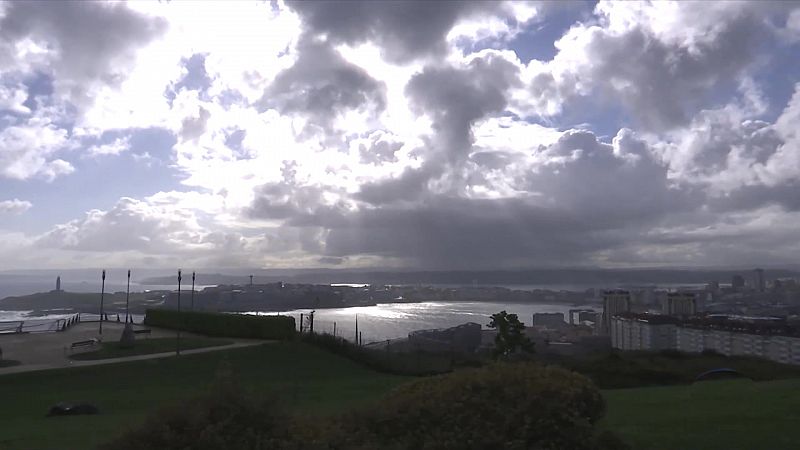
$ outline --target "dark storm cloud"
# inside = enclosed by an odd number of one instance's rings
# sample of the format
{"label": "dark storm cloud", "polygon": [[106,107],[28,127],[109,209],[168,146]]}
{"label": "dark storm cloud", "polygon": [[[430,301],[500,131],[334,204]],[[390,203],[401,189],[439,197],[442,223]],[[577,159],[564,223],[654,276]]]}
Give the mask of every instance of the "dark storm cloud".
{"label": "dark storm cloud", "polygon": [[283,180],[278,182],[267,183],[256,188],[254,200],[246,212],[249,217],[261,219],[272,219],[285,220],[290,224],[300,226],[315,225],[321,222],[333,224],[345,208],[342,203],[328,204],[324,197],[326,190],[320,186],[303,184],[296,179],[296,163],[286,161],[282,170]]}
{"label": "dark storm cloud", "polygon": [[398,177],[382,181],[365,183],[360,187],[360,192],[354,196],[358,199],[376,205],[401,201],[412,201],[417,200],[428,192],[427,183],[431,178],[441,175],[441,169],[431,164],[427,164],[420,168],[406,168]]}
{"label": "dark storm cloud", "polygon": [[502,2],[496,1],[357,1],[292,1],[288,3],[290,7],[299,13],[308,32],[323,34],[336,43],[358,44],[368,41],[376,43],[384,49],[386,57],[395,62],[406,62],[421,56],[442,54],[446,52],[445,38],[452,27],[462,18],[473,16],[491,14],[503,8]]}
{"label": "dark storm cloud", "polygon": [[548,262],[554,263],[578,260],[583,255],[616,243],[618,239],[596,225],[572,213],[540,207],[520,199],[491,200],[436,197],[424,203],[410,207],[389,207],[362,211],[349,217],[346,226],[331,229],[326,239],[326,255],[337,256],[365,254],[406,259],[420,267],[492,267]]}
{"label": "dark storm cloud", "polygon": [[262,103],[276,107],[282,112],[292,114],[296,113],[308,118],[311,123],[321,127],[326,131],[331,131],[332,123],[337,116],[349,110],[367,110],[377,114],[386,107],[385,84],[374,79],[363,69],[348,62],[326,42],[317,42],[305,35],[297,46],[298,58],[293,66],[279,73],[265,94]]}
{"label": "dark storm cloud", "polygon": [[433,118],[436,144],[440,153],[446,155],[451,163],[465,158],[473,142],[471,127],[478,120],[486,117],[490,114],[503,111],[507,104],[507,92],[510,87],[517,85],[519,68],[498,54],[489,52],[479,57],[475,57],[465,68],[445,66],[429,66],[411,79],[406,88],[406,93],[414,107],[420,112],[428,113]]}
{"label": "dark storm cloud", "polygon": [[8,64],[13,57],[14,44],[26,38],[30,38],[45,44],[57,54],[51,70],[55,72],[56,85],[68,94],[72,100],[79,103],[86,102],[88,83],[97,81],[115,86],[123,79],[136,50],[164,32],[167,26],[163,19],[152,18],[131,10],[123,3],[78,1],[40,2],[34,1],[21,1],[4,4],[4,15],[0,22],[0,67]]}
{"label": "dark storm cloud", "polygon": [[671,217],[689,213],[696,207],[694,193],[670,186],[666,168],[656,161],[647,145],[628,130],[622,130],[611,143],[602,143],[590,132],[575,130],[566,133],[553,145],[532,147],[530,152],[546,157],[546,161],[529,165],[518,158],[509,158],[506,165],[491,163],[498,169],[489,169],[480,165],[463,166],[467,179],[486,170],[510,170],[521,174],[512,182],[516,191],[526,193],[516,198],[469,198],[437,192],[429,183],[442,174],[428,172],[432,166],[407,170],[396,179],[363,185],[353,199],[367,203],[356,210],[324,204],[322,187],[295,186],[290,182],[266,185],[259,189],[251,210],[255,216],[281,219],[289,226],[314,227],[327,230],[321,252],[327,258],[360,255],[397,258],[422,267],[495,267],[519,265],[584,263],[599,252],[624,247],[631,240],[644,240],[649,229],[660,224],[668,224]]}

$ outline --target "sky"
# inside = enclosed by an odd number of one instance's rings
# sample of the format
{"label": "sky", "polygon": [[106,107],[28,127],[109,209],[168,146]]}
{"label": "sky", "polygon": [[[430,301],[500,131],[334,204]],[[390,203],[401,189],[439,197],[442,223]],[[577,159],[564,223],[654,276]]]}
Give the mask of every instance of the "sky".
{"label": "sky", "polygon": [[446,1],[306,2],[241,0],[228,2],[0,2],[0,269],[111,267],[187,268],[284,267],[459,269],[502,269],[572,266],[612,267],[797,265],[800,246],[800,3],[760,1],[558,2]]}

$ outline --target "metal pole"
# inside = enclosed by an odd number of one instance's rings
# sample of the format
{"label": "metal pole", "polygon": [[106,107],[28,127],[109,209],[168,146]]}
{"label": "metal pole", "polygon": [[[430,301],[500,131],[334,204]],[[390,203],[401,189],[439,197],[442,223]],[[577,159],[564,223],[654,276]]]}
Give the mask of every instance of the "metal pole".
{"label": "metal pole", "polygon": [[[181,275],[181,271],[179,268],[178,273],[178,280],[177,303],[177,308],[179,314],[181,310],[181,281],[182,277]],[[180,318],[180,313],[179,315],[179,321],[177,329],[176,340],[176,356],[180,356],[180,344],[181,332],[180,327],[182,324]]]}
{"label": "metal pole", "polygon": [[355,342],[357,346],[359,341],[358,320],[358,316],[356,313],[355,320]]}
{"label": "metal pole", "polygon": [[193,270],[192,277],[192,282],[191,301],[191,309],[193,312],[194,308],[194,304],[195,284],[195,280],[196,274]]}
{"label": "metal pole", "polygon": [[127,281],[126,302],[126,319],[125,323],[127,324],[128,323],[130,314],[129,313],[129,304],[130,282],[131,272],[132,271],[128,270],[127,275]]}
{"label": "metal pole", "polygon": [[337,333],[337,328],[336,328],[337,326],[335,321],[333,324],[333,336],[336,337]]}
{"label": "metal pole", "polygon": [[102,281],[101,288],[101,295],[100,312],[99,335],[102,336],[103,328],[104,301],[104,284],[106,276],[106,271],[102,269],[102,273],[101,277]]}

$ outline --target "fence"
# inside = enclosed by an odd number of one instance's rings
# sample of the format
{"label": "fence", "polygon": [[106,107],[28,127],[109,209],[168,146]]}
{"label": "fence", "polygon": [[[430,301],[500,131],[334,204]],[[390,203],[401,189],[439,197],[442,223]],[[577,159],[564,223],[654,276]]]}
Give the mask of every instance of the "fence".
{"label": "fence", "polygon": [[[0,321],[0,334],[33,333],[40,333],[65,331],[71,327],[79,323],[99,323],[101,318],[99,314],[77,313],[67,317],[43,319],[30,319],[11,321]],[[125,314],[112,313],[103,315],[103,322],[125,322]],[[129,315],[131,323],[142,323],[144,317],[140,316]]]}

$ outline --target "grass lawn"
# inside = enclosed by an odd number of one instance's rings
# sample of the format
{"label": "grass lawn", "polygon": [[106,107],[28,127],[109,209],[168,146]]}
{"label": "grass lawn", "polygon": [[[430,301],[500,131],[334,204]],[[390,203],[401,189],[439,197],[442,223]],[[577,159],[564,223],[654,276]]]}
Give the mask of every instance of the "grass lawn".
{"label": "grass lawn", "polygon": [[[274,393],[290,410],[313,413],[325,413],[340,410],[373,400],[409,378],[376,373],[346,359],[301,343],[277,342],[259,346],[159,359],[86,367],[4,375],[0,379],[0,450],[55,449],[86,450],[119,434],[127,428],[137,425],[147,413],[160,405],[196,395],[212,383],[218,368],[229,366],[243,386],[265,393]],[[96,404],[102,412],[98,416],[45,417],[50,407],[61,401],[87,401]]]}
{"label": "grass lawn", "polygon": [[[71,355],[70,358],[76,360],[95,360],[139,355],[169,352],[174,352],[176,348],[176,340],[173,336],[169,338],[153,338],[137,339],[133,348],[121,348],[118,342],[104,342],[98,350]],[[186,350],[226,345],[233,343],[231,340],[208,338],[191,338],[181,338],[181,349]]]}
{"label": "grass lawn", "polygon": [[690,385],[610,390],[602,391],[609,405],[604,425],[618,432],[635,449],[734,450],[794,450],[800,447],[800,379],[761,382],[740,379],[734,380],[701,382]]}

